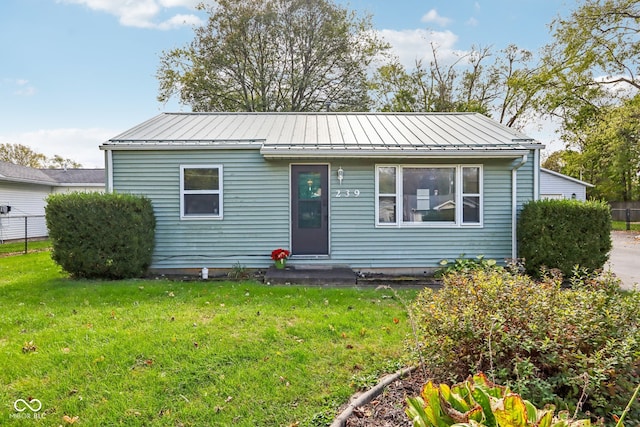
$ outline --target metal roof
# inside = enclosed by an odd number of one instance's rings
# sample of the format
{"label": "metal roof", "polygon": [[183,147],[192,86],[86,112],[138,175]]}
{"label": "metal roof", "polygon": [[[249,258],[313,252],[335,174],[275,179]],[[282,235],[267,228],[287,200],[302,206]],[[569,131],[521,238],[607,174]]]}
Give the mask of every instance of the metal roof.
{"label": "metal roof", "polygon": [[528,136],[477,113],[163,113],[105,142],[100,148],[104,150],[149,149],[258,148],[266,158],[326,156],[337,157],[362,156],[419,156],[502,155],[507,156],[520,155],[522,151],[543,146]]}
{"label": "metal roof", "polygon": [[589,187],[595,187],[593,184],[571,177],[555,171],[540,167],[540,171],[541,173],[545,173],[574,183]]}

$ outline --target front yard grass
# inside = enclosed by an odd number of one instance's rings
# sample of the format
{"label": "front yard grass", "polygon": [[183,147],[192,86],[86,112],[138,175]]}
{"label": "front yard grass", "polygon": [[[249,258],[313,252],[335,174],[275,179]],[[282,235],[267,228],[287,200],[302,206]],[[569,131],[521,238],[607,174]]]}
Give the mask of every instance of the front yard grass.
{"label": "front yard grass", "polygon": [[[414,298],[416,291],[360,290],[352,288],[274,287],[252,282],[180,282],[161,280],[97,281],[69,280],[51,260],[48,251],[0,258],[0,425],[67,425],[76,419],[75,425],[180,426],[324,426],[359,385],[401,366],[410,327],[403,302]],[[14,403],[20,399],[37,399],[43,407],[37,412],[15,410]]]}
{"label": "front yard grass", "polygon": [[[612,229],[614,230],[625,231],[627,230],[625,221],[612,221]],[[633,231],[640,231],[640,223],[631,223],[630,226],[630,230]]]}

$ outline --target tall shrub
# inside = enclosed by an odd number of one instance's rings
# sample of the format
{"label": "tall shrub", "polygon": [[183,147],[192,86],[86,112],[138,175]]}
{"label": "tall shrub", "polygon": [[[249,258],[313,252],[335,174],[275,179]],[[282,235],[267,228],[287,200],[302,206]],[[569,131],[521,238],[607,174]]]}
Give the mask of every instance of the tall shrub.
{"label": "tall shrub", "polygon": [[609,207],[606,203],[598,201],[554,200],[543,200],[528,202],[521,211],[518,226],[518,239],[519,257],[524,259],[528,274],[538,275],[541,268],[558,269],[566,276],[570,276],[576,266],[593,270],[602,268],[606,262],[612,246],[610,234],[611,228],[611,216]]}
{"label": "tall shrub", "polygon": [[45,212],[52,246],[52,258],[66,271],[75,277],[117,279],[143,276],[150,264],[154,246],[155,218],[150,200],[145,197],[127,194],[75,193],[49,195]]}
{"label": "tall shrub", "polygon": [[[559,408],[567,408],[573,413],[580,404],[583,412],[612,421],[612,414],[619,416],[640,380],[640,293],[620,293],[618,280],[607,274],[575,280],[571,289],[561,288],[561,278],[546,277],[538,283],[527,276],[500,271],[480,271],[464,274],[445,275],[443,287],[440,291],[423,290],[412,306],[426,367],[438,381],[458,382],[479,371],[483,371],[495,381],[508,386],[515,392],[540,407],[547,403],[553,403]],[[628,418],[640,423],[640,408],[635,406]]]}

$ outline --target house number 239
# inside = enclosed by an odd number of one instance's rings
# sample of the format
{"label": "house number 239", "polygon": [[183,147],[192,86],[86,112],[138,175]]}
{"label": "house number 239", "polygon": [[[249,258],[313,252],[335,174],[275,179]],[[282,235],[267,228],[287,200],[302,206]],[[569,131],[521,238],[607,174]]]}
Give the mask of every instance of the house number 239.
{"label": "house number 239", "polygon": [[336,189],[335,197],[338,198],[343,198],[356,197],[356,198],[360,196],[360,189],[350,190],[349,189],[345,190],[338,189],[337,191]]}

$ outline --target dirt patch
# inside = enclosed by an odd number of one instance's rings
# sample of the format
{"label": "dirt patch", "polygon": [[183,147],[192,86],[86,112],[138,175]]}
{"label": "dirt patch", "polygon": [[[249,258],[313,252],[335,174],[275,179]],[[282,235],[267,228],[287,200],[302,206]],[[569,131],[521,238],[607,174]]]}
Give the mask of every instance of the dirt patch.
{"label": "dirt patch", "polygon": [[412,427],[412,424],[405,413],[406,403],[406,397],[414,397],[419,395],[423,386],[428,380],[419,368],[405,377],[395,381],[385,388],[385,390],[368,404],[355,408],[351,416],[347,420],[345,427]]}
{"label": "dirt patch", "polygon": [[[15,256],[19,255],[23,255],[25,254],[24,250],[18,252],[14,252],[0,253],[0,258]],[[35,253],[49,251],[51,250],[48,248],[44,248],[42,249],[38,249],[28,250],[27,253]]]}

